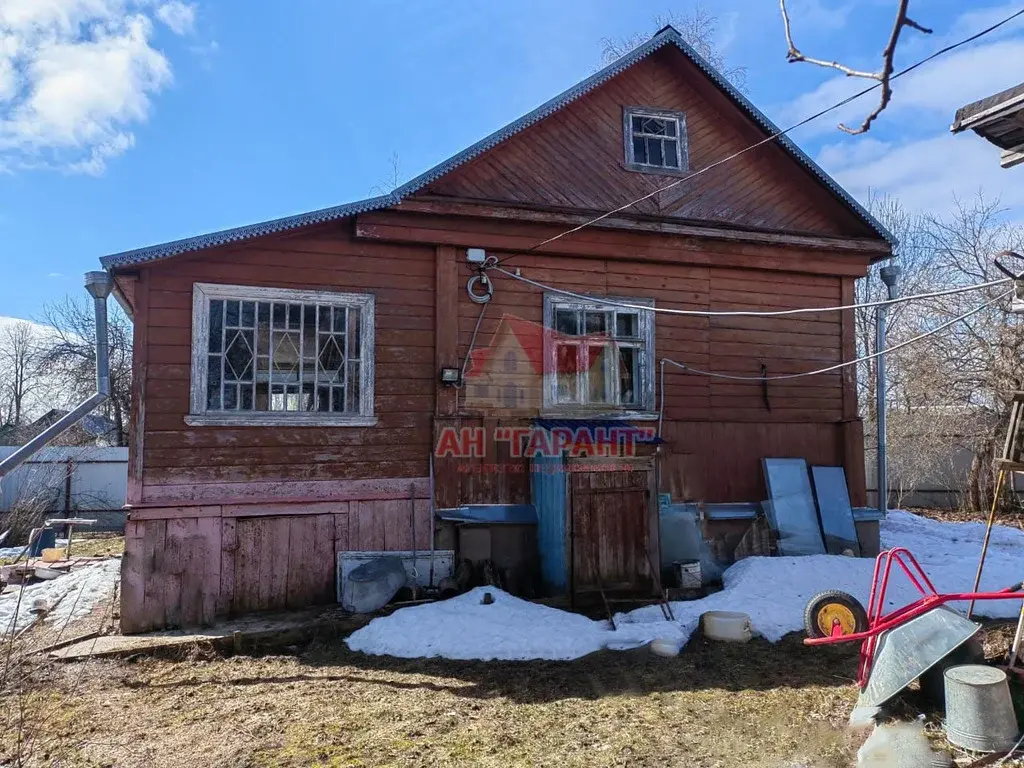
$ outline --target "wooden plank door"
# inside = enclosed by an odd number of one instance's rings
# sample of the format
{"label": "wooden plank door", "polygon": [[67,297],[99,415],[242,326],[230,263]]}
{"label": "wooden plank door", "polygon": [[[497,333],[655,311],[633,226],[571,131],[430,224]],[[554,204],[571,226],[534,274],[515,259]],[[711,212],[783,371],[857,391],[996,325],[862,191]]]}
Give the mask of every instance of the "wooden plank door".
{"label": "wooden plank door", "polygon": [[571,542],[574,592],[584,592],[601,588],[607,591],[633,591],[650,589],[651,577],[648,555],[650,544],[649,523],[651,471],[644,470],[571,472]]}

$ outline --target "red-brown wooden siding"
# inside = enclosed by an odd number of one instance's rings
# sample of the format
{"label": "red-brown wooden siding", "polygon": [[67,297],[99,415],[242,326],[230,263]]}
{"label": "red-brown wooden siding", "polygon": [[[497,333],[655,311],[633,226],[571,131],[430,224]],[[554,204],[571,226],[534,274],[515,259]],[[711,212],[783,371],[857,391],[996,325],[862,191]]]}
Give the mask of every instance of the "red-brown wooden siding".
{"label": "red-brown wooden siding", "polygon": [[[145,324],[148,356],[146,368],[142,488],[142,502],[172,502],[180,498],[196,504],[224,498],[223,485],[263,481],[291,482],[427,476],[434,397],[434,248],[354,242],[347,234],[347,227],[335,225],[310,235],[278,238],[264,245],[220,249],[147,267],[149,291],[147,316],[136,320]],[[192,286],[195,281],[305,289],[369,292],[376,296],[375,358],[376,362],[375,411],[379,425],[365,428],[229,428],[189,427],[183,422],[189,410]]]}
{"label": "red-brown wooden siding", "polygon": [[[675,177],[634,172],[626,169],[623,140],[623,106],[642,106],[686,113],[690,170],[702,169],[765,138],[765,133],[743,114],[678,50],[669,45],[586,95],[429,186],[426,191],[436,195],[606,211],[643,196],[673,181]],[[773,141],[633,207],[633,212],[673,218],[726,222],[735,225],[826,234],[871,236],[873,232]]]}

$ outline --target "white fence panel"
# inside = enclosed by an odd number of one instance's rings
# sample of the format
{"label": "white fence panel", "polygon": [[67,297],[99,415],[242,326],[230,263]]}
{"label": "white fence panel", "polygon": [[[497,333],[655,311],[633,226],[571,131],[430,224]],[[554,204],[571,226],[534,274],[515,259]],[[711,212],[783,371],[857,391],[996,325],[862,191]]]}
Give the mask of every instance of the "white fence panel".
{"label": "white fence panel", "polygon": [[[128,449],[120,447],[77,446],[44,448],[0,481],[0,515],[25,506],[50,514],[63,515],[67,510],[99,519],[98,530],[123,528],[124,516],[122,509],[126,501]],[[0,446],[0,458],[11,455],[18,447]]]}

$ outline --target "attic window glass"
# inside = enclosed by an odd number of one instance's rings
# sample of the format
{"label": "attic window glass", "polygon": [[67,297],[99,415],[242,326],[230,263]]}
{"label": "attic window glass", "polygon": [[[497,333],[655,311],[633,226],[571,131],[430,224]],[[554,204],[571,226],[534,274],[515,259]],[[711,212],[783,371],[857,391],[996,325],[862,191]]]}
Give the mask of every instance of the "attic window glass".
{"label": "attic window glass", "polygon": [[373,296],[369,295],[203,284],[195,284],[193,306],[192,423],[271,424],[280,423],[365,424],[373,415]]}
{"label": "attic window glass", "polygon": [[680,171],[687,169],[687,156],[685,115],[680,112],[670,112],[637,108],[626,108],[624,126],[627,165],[636,170],[655,171],[659,170]]}
{"label": "attic window glass", "polygon": [[[644,411],[653,408],[653,379],[651,365],[654,353],[654,313],[640,309],[613,307],[603,304],[566,300],[558,294],[547,294],[544,301],[545,319],[545,407],[550,410],[623,411]],[[640,306],[653,306],[653,301],[633,298],[623,301]]]}

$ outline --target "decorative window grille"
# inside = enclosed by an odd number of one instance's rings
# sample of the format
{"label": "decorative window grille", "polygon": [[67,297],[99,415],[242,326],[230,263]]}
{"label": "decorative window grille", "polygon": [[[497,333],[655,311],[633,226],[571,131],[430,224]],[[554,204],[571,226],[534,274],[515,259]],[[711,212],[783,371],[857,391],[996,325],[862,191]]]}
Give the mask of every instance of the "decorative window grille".
{"label": "decorative window grille", "polygon": [[267,424],[290,423],[361,425],[373,424],[373,347],[374,297],[370,295],[206,284],[195,284],[193,302],[192,391],[190,424]]}
{"label": "decorative window grille", "polygon": [[[546,294],[544,301],[545,333],[545,372],[544,403],[547,410],[581,409],[590,411],[623,412],[645,412],[653,409],[654,312],[613,307],[603,304],[566,300],[558,294]],[[622,301],[641,306],[655,306],[652,300],[629,298]]]}
{"label": "decorative window grille", "polygon": [[685,114],[681,113],[630,107],[624,111],[624,128],[627,165],[635,170],[676,172],[687,170],[688,164]]}

